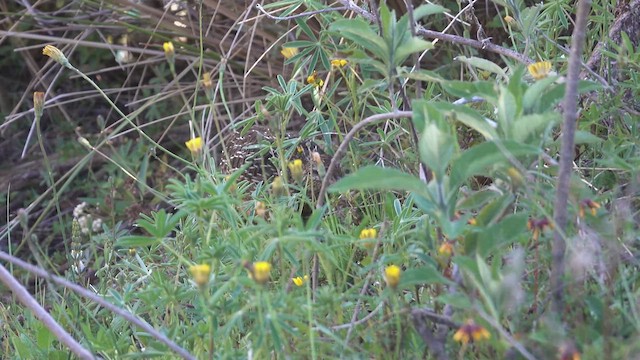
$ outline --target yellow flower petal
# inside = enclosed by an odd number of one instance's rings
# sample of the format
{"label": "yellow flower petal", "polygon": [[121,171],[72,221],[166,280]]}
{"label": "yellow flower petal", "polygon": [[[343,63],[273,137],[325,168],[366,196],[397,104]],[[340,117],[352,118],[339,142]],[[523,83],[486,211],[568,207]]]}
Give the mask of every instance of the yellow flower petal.
{"label": "yellow flower petal", "polygon": [[190,150],[192,154],[197,154],[201,151],[203,144],[201,137],[197,137],[185,142],[186,147]]}
{"label": "yellow flower petal", "polygon": [[388,286],[392,288],[396,288],[398,285],[400,281],[402,271],[401,268],[395,265],[391,265],[385,268],[385,280]]}
{"label": "yellow flower petal", "polygon": [[540,80],[547,77],[550,73],[552,69],[552,64],[548,61],[541,61],[543,62],[538,62],[528,65],[528,70],[531,76],[536,80]]}
{"label": "yellow flower petal", "polygon": [[288,60],[289,59],[293,57],[299,53],[298,48],[292,47],[283,47],[280,53]]}

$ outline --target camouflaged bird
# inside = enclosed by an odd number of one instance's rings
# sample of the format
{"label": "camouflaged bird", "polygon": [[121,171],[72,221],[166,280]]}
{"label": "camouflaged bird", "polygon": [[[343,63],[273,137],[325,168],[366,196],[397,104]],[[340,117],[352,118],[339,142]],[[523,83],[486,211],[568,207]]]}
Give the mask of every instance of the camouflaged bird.
{"label": "camouflaged bird", "polygon": [[[250,183],[267,182],[277,176],[281,175],[281,163],[276,145],[276,137],[268,127],[256,125],[245,131],[233,131],[225,137],[226,154],[222,153],[220,157],[219,168],[224,174],[229,174],[239,169],[247,163],[251,164],[247,167],[237,180],[245,180]],[[309,198],[315,198],[324,176],[324,170],[329,166],[330,156],[324,154],[312,140],[303,140],[295,145],[295,149],[285,149],[286,153],[292,153],[283,163],[287,164],[299,158],[302,162],[305,186],[311,191]],[[283,143],[290,143],[295,140],[295,133],[286,133]]]}

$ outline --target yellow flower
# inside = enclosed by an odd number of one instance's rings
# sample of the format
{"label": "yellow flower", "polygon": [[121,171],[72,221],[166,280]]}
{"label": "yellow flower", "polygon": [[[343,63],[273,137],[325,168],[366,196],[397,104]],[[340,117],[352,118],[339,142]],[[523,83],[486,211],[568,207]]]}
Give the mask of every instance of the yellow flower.
{"label": "yellow flower", "polygon": [[41,117],[43,113],[44,103],[44,99],[45,95],[44,92],[39,92],[37,91],[33,93],[34,113],[37,118],[41,118]]}
{"label": "yellow flower", "polygon": [[301,159],[296,159],[290,162],[289,161],[288,167],[291,174],[294,180],[299,183],[303,181],[303,164]]}
{"label": "yellow flower", "polygon": [[260,284],[264,284],[269,280],[271,268],[272,267],[270,263],[265,261],[260,261],[253,263],[245,263],[245,267],[249,273],[249,277],[257,283]]}
{"label": "yellow flower", "polygon": [[276,197],[282,196],[286,193],[285,192],[284,184],[281,177],[279,176],[275,176],[271,184],[271,189],[272,195]]}
{"label": "yellow flower", "polygon": [[281,53],[287,60],[293,57],[299,53],[298,48],[292,47],[283,47],[281,51]]}
{"label": "yellow flower", "polygon": [[552,69],[551,62],[547,61],[541,61],[543,62],[538,62],[528,65],[528,70],[531,76],[536,80],[540,80],[546,78],[550,73]]}
{"label": "yellow flower", "polygon": [[254,208],[256,215],[263,218],[265,217],[267,209],[264,203],[260,201],[257,201]]}
{"label": "yellow flower", "polygon": [[197,138],[193,138],[185,143],[186,147],[190,150],[193,155],[198,154],[201,150],[203,145],[201,137],[195,137]]}
{"label": "yellow flower", "polygon": [[361,230],[359,238],[361,239],[373,239],[377,237],[377,230],[373,228],[368,228]]}
{"label": "yellow flower", "polygon": [[163,48],[165,55],[167,59],[172,59],[175,55],[175,50],[174,46],[172,42],[164,42],[163,44]]}
{"label": "yellow flower", "polygon": [[337,68],[341,68],[347,65],[348,63],[349,62],[345,59],[334,59],[330,61],[332,66]]}
{"label": "yellow flower", "polygon": [[314,70],[312,74],[308,76],[306,80],[308,84],[311,84],[317,87],[321,87],[324,85],[324,81],[318,77],[317,71]]}
{"label": "yellow flower", "polygon": [[385,268],[385,280],[388,286],[394,289],[397,287],[400,281],[402,271],[401,268],[395,265],[391,265]]}
{"label": "yellow flower", "polygon": [[490,339],[491,335],[486,329],[481,326],[476,324],[473,320],[467,320],[456,332],[453,337],[454,340],[461,343],[466,344],[470,342],[476,342]]}
{"label": "yellow flower", "polygon": [[504,17],[504,21],[508,24],[513,26],[515,24],[516,20],[512,17],[508,15]]}
{"label": "yellow flower", "polygon": [[297,286],[299,287],[303,286],[306,281],[308,281],[309,277],[308,275],[304,275],[304,277],[298,277],[292,278],[293,283]]}
{"label": "yellow flower", "polygon": [[199,265],[194,265],[190,266],[189,270],[191,273],[194,281],[198,286],[202,286],[206,285],[209,281],[210,274],[211,270],[210,266],[206,264]]}
{"label": "yellow flower", "polygon": [[474,217],[472,217],[467,220],[467,222],[468,224],[473,226],[477,225],[477,219]]}
{"label": "yellow flower", "polygon": [[43,54],[51,58],[62,65],[66,67],[70,67],[70,64],[68,60],[62,52],[62,51],[57,48],[57,47],[50,45],[46,45],[43,49]]}
{"label": "yellow flower", "polygon": [[439,254],[444,256],[449,257],[453,254],[454,250],[452,242],[446,241],[439,247],[438,252]]}
{"label": "yellow flower", "polygon": [[361,230],[359,237],[362,241],[362,245],[366,248],[372,250],[377,242],[371,240],[374,239],[377,237],[377,230],[373,228],[367,228]]}

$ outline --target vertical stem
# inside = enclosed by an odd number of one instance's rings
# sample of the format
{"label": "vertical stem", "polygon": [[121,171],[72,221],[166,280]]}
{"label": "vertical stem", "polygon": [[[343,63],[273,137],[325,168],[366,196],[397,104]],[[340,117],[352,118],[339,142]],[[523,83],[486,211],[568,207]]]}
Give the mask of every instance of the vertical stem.
{"label": "vertical stem", "polygon": [[563,308],[563,294],[564,290],[563,277],[565,269],[564,257],[566,248],[565,233],[567,222],[567,207],[569,192],[569,186],[574,154],[574,138],[576,129],[578,93],[577,89],[578,85],[582,51],[585,40],[587,20],[591,5],[591,0],[580,0],[577,7],[576,22],[573,34],[566,85],[566,93],[563,105],[564,117],[560,158],[560,166],[558,178],[554,217],[555,227],[554,239],[552,249],[552,268],[550,277],[552,297],[552,309],[558,319],[561,319]]}

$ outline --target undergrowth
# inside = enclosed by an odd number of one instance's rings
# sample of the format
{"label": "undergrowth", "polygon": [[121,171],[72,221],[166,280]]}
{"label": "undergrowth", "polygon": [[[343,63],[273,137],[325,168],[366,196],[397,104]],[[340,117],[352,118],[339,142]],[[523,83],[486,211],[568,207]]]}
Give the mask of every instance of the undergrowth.
{"label": "undergrowth", "polygon": [[[13,33],[1,32],[37,68],[29,88],[33,101],[8,96],[23,111],[2,109],[6,119],[0,129],[8,135],[1,182],[7,222],[0,230],[3,287],[0,313],[2,358],[16,358],[245,358],[618,359],[638,357],[638,242],[639,118],[637,70],[640,66],[638,39],[623,33],[619,43],[607,41],[614,3],[594,3],[588,30],[576,28],[573,2],[426,3],[408,12],[403,5],[380,3],[376,9],[339,2],[329,7],[314,1],[283,1],[262,5],[230,4],[220,16],[211,3],[175,4],[159,9],[135,2],[40,3],[37,9],[3,9]],[[569,89],[568,72],[572,33],[586,31],[586,54],[597,53],[602,61],[583,70],[576,89]],[[576,91],[579,102],[575,150],[562,152],[563,100],[569,91]],[[228,144],[254,127],[274,135],[245,146],[254,161],[225,172],[224,167],[234,156]],[[556,220],[565,205],[556,203],[561,159],[571,160],[566,225]],[[43,308],[26,304],[9,280],[18,279]],[[21,61],[15,53],[1,59],[3,69],[16,68]],[[69,21],[67,34],[47,28],[61,17]],[[45,326],[42,319],[47,312],[63,331]],[[43,273],[16,261],[15,256],[37,265]],[[275,174],[255,164],[264,157]],[[86,352],[74,351],[65,339],[77,342]],[[558,259],[553,256],[558,243],[566,248]]]}

